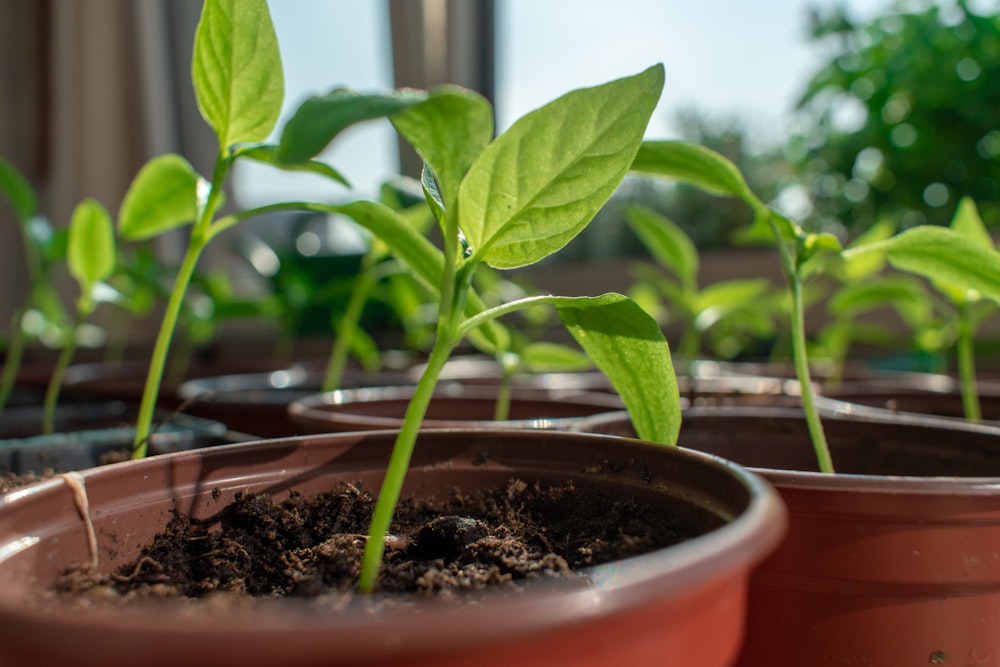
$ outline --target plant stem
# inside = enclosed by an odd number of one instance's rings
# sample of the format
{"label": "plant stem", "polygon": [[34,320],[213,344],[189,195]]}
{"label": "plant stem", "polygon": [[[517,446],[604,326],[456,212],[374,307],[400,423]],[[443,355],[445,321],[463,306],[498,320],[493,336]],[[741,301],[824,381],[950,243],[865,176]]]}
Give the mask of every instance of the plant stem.
{"label": "plant stem", "polygon": [[17,310],[12,319],[12,336],[9,342],[2,375],[0,379],[0,410],[3,410],[7,403],[13,390],[21,365],[28,338],[23,329],[22,320],[28,308],[28,304]]}
{"label": "plant stem", "polygon": [[373,260],[371,254],[366,254],[363,258],[346,310],[338,325],[336,337],[327,366],[322,387],[323,393],[340,388],[347,362],[351,341],[358,326],[366,303],[376,282]]}
{"label": "plant stem", "polygon": [[423,419],[433,395],[439,377],[454,347],[454,343],[439,336],[430,355],[423,374],[408,405],[402,428],[396,438],[384,478],[377,499],[363,556],[358,588],[363,593],[371,592],[374,588],[382,562],[385,542],[409,465]]}
{"label": "plant stem", "polygon": [[799,382],[804,413],[820,471],[826,473],[834,473],[834,468],[822,424],[815,403],[806,346],[804,303],[801,279],[792,253],[774,221],[769,217],[770,222],[782,260],[792,299],[790,318],[793,357],[797,378]]}
{"label": "plant stem", "polygon": [[216,212],[221,205],[222,187],[231,165],[231,160],[222,149],[217,159],[207,197],[191,232],[186,252],[174,283],[152,353],[138,415],[132,458],[139,459],[146,457],[148,439],[152,430],[152,422],[171,342],[177,326],[182,305],[202,251],[212,236],[211,226]]}
{"label": "plant stem", "polygon": [[180,267],[169,299],[164,314],[151,357],[138,414],[132,459],[140,459],[146,456],[148,439],[152,430],[152,422],[166,365],[166,361],[181,309],[186,293],[205,242],[196,242],[192,239]]}
{"label": "plant stem", "polygon": [[976,385],[974,350],[974,327],[972,321],[970,304],[966,301],[960,304],[958,322],[956,348],[963,406],[966,419],[970,421],[981,421],[981,408]]}
{"label": "plant stem", "polygon": [[75,353],[77,345],[76,339],[79,329],[87,314],[78,308],[73,325],[68,333],[68,339],[63,345],[49,381],[43,403],[42,433],[47,435],[55,432],[55,413],[64,375]]}

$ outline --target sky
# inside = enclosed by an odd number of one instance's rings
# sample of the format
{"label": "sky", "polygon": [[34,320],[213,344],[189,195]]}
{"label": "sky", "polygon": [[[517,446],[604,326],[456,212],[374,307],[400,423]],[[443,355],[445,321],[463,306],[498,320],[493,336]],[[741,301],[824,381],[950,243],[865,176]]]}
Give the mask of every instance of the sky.
{"label": "sky", "polygon": [[[519,116],[576,87],[595,85],[642,70],[661,61],[666,71],[665,91],[646,135],[663,139],[672,136],[672,119],[678,109],[693,108],[718,118],[738,114],[764,137],[781,137],[801,88],[822,61],[823,53],[807,41],[807,8],[829,0],[573,0],[497,0],[496,107],[498,129],[504,129]],[[284,62],[286,82],[285,118],[306,96],[346,85],[359,90],[378,90],[392,87],[387,1],[381,0],[271,0],[270,7]],[[386,121],[351,129],[321,157],[342,171],[355,186],[354,193],[302,174],[277,174],[265,167],[245,164],[236,173],[236,196],[249,205],[300,196],[322,197],[375,196],[378,184],[397,169],[395,137]],[[840,0],[859,17],[869,17],[890,4],[890,0]]]}

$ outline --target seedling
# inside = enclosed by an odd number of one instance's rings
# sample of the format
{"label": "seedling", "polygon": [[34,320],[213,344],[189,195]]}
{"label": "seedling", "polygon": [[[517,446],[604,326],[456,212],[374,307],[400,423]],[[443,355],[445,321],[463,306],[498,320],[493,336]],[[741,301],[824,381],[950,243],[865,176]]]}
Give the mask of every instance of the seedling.
{"label": "seedling", "polygon": [[750,230],[752,236],[771,239],[779,253],[790,296],[790,330],[794,364],[800,385],[803,408],[820,471],[832,473],[834,469],[815,400],[806,345],[804,285],[819,265],[816,259],[822,251],[840,252],[840,244],[833,235],[808,233],[792,221],[766,205],[751,191],[739,170],[725,157],[704,147],[680,141],[651,141],[642,144],[632,168],[637,172],[665,177],[690,184],[712,194],[737,197],[747,203],[754,213],[754,222]]}
{"label": "seedling", "polygon": [[[477,268],[484,264],[503,270],[530,265],[561,249],[585,227],[618,186],[632,162],[662,88],[663,68],[657,65],[637,75],[592,88],[573,91],[522,118],[501,136],[493,138],[493,112],[489,103],[477,94],[450,85],[430,91],[416,104],[389,115],[397,130],[416,148],[426,164],[422,180],[426,198],[442,231],[443,251],[432,245],[389,208],[369,201],[336,207],[379,236],[410,269],[434,290],[438,305],[436,338],[427,363],[404,418],[377,501],[359,579],[359,590],[372,591],[380,568],[384,542],[422,422],[442,369],[456,346],[469,335],[493,350],[510,349],[501,338],[504,331],[489,327],[496,318],[531,306],[553,305],[567,329],[619,392],[642,439],[673,444],[680,426],[679,398],[668,346],[657,323],[631,300],[618,294],[589,297],[533,296],[486,308],[471,284]],[[343,91],[304,104],[285,128],[280,152],[294,160],[316,155],[335,133],[324,129],[343,104],[362,102]]]}
{"label": "seedling", "polygon": [[[181,155],[167,154],[152,159],[136,174],[118,213],[118,230],[123,239],[142,241],[182,227],[190,226],[186,250],[176,275],[153,348],[138,416],[133,458],[144,457],[166,361],[182,308],[202,252],[215,237],[244,219],[271,210],[323,210],[330,213],[330,207],[309,209],[309,203],[292,203],[242,210],[219,217],[225,201],[224,187],[236,161],[253,160],[281,169],[311,172],[347,185],[342,175],[328,164],[304,157],[300,159],[279,159],[277,146],[264,144],[278,120],[284,96],[283,72],[277,40],[265,0],[205,0],[195,37],[192,76],[199,110],[218,138],[218,152],[210,180],[202,177]],[[375,105],[347,106],[334,121],[339,130],[366,119],[380,117],[416,102],[421,98],[404,95],[381,97]]]}
{"label": "seedling", "polygon": [[[55,340],[63,340],[67,317],[54,284],[53,268],[66,259],[65,232],[56,231],[47,218],[40,214],[37,194],[28,181],[13,165],[0,157],[0,193],[9,201],[19,225],[28,275],[28,295],[12,317],[10,337],[7,344],[3,373],[0,377],[0,411],[6,406],[15,385],[28,341],[33,337],[43,335],[50,330]],[[30,316],[39,321],[29,326]]]}
{"label": "seedling", "polygon": [[975,376],[974,341],[976,330],[985,317],[996,310],[996,303],[1000,301],[1000,257],[972,199],[964,198],[959,205],[949,227],[919,226],[899,233],[888,239],[848,250],[844,257],[849,261],[865,261],[872,257],[883,256],[897,269],[927,278],[955,307],[957,315],[956,351],[964,412],[968,420],[979,421],[981,414]]}
{"label": "seedling", "polygon": [[76,207],[69,226],[67,256],[69,270],[81,290],[76,302],[74,320],[65,337],[58,359],[51,375],[44,400],[42,432],[48,434],[54,432],[55,412],[64,374],[74,356],[79,329],[94,311],[98,303],[95,293],[101,283],[112,275],[115,269],[115,244],[113,223],[107,211],[96,200],[86,199]]}

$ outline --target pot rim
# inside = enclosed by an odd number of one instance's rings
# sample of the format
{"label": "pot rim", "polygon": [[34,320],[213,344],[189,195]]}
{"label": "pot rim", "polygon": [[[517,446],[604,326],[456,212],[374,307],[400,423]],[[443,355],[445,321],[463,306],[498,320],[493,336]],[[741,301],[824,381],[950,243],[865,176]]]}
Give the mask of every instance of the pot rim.
{"label": "pot rim", "polygon": [[[944,476],[875,475],[837,472],[833,474],[811,471],[746,466],[752,471],[760,475],[779,488],[825,491],[852,491],[881,494],[904,494],[985,496],[996,495],[1000,489],[1000,476],[967,477]],[[818,402],[821,407],[821,417],[839,419],[860,423],[895,423],[916,426],[927,426],[952,430],[956,432],[992,436],[1000,439],[1000,425],[973,423],[958,419],[911,413],[895,413],[875,408],[826,399]],[[684,416],[716,416],[790,418],[804,419],[801,408],[782,406],[751,407],[732,405],[686,408],[682,413],[682,434]],[[581,419],[572,429],[580,432],[629,419],[625,411],[617,411]],[[807,441],[803,447],[812,446]]]}
{"label": "pot rim", "polygon": [[[351,644],[356,648],[374,642],[391,642],[417,651],[445,642],[453,644],[496,640],[595,619],[732,576],[732,570],[743,569],[743,577],[776,547],[787,526],[786,510],[776,491],[766,480],[738,465],[709,454],[613,436],[562,432],[495,429],[495,438],[596,439],[613,450],[633,448],[682,458],[694,465],[707,465],[736,480],[750,496],[745,510],[726,525],[672,547],[592,568],[590,586],[548,580],[528,588],[524,595],[504,595],[498,590],[462,597],[477,604],[454,605],[435,600],[421,600],[404,609],[394,609],[380,615],[343,613],[287,600],[270,600],[212,615],[211,605],[201,608],[173,601],[108,608],[97,606],[82,614],[76,605],[26,604],[19,595],[0,595],[0,624],[15,628],[45,621],[55,633],[85,631],[111,618],[120,637],[155,627],[156,622],[171,618],[172,624],[155,629],[157,633],[189,642],[200,637],[223,636],[234,642],[247,637],[247,619],[255,620],[253,637],[276,638],[291,630],[319,641],[334,627],[362,640]],[[296,446],[320,448],[332,440],[362,442],[368,439],[395,437],[396,430],[293,437],[214,447],[110,465],[80,472],[85,483],[126,470],[139,477],[155,467],[188,459],[235,459],[262,448]],[[0,516],[39,495],[64,492],[65,478],[44,481],[0,496]],[[471,429],[421,430],[421,437],[483,438],[483,431]],[[452,624],[489,615],[491,622],[471,624],[475,631],[457,635]],[[11,555],[11,544],[0,545],[0,564]],[[553,614],[551,604],[556,600],[567,614]],[[405,616],[410,627],[396,623]]]}
{"label": "pot rim", "polygon": [[[290,419],[317,422],[329,421],[334,414],[339,421],[381,429],[394,428],[403,421],[402,417],[389,417],[355,413],[348,410],[330,410],[324,409],[336,406],[346,406],[353,403],[388,402],[408,402],[416,391],[416,385],[398,385],[334,390],[330,392],[311,394],[292,401],[287,408]],[[594,408],[596,414],[623,409],[623,403],[619,395],[576,388],[515,387],[511,388],[511,403],[542,401],[556,401],[562,403],[573,403],[585,408]],[[425,418],[424,423],[429,429],[450,428],[495,428],[498,423],[504,428],[522,428],[545,429],[567,426],[584,416],[540,417],[503,420],[444,420]],[[433,395],[437,399],[480,401],[497,399],[496,385],[467,385],[445,381],[436,386]],[[461,427],[453,426],[460,421]]]}

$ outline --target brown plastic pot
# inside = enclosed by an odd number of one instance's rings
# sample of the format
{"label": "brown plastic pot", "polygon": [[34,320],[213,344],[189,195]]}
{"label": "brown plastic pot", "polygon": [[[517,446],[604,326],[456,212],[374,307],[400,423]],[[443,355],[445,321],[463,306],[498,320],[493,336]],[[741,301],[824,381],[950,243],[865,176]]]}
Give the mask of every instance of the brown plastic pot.
{"label": "brown plastic pot", "polygon": [[[312,432],[302,429],[289,418],[289,406],[292,402],[321,392],[325,371],[322,364],[301,364],[269,372],[243,373],[193,379],[182,383],[176,391],[186,413],[223,422],[241,431],[263,438],[283,437]],[[411,383],[410,375],[402,371],[370,373],[350,370],[344,375],[343,385],[349,387],[377,386]]]}
{"label": "brown plastic pot", "polygon": [[[69,485],[62,479],[49,480],[0,497],[0,664],[121,667],[196,666],[336,666],[507,667],[517,665],[631,666],[675,664],[693,667],[731,665],[743,635],[746,584],[751,568],[779,542],[785,526],[783,506],[772,488],[757,476],[717,457],[625,439],[549,431],[422,431],[404,489],[405,494],[441,494],[505,484],[510,478],[598,485],[614,494],[643,497],[670,512],[701,535],[678,545],[588,570],[586,580],[548,580],[512,596],[494,592],[448,601],[422,599],[381,607],[377,599],[317,608],[308,602],[265,600],[229,607],[173,601],[122,606],[78,605],[37,596],[67,563],[90,560],[86,530]],[[131,560],[176,511],[210,518],[238,492],[267,492],[278,500],[294,492],[312,495],[344,479],[377,489],[396,432],[369,432],[299,437],[191,451],[84,471],[82,477],[97,535],[100,568],[109,571]]]}
{"label": "brown plastic pot", "polygon": [[[502,421],[493,420],[498,391],[496,386],[448,383],[437,386],[424,420],[425,428],[517,428],[566,430],[579,418],[622,409],[623,404],[618,395],[572,389],[551,389],[516,387],[512,389],[509,418]],[[415,391],[414,385],[393,387],[372,387],[315,394],[293,401],[288,408],[289,417],[302,433],[318,433],[363,430],[396,429],[401,427],[406,409]]]}
{"label": "brown plastic pot", "polygon": [[[801,410],[725,408],[687,410],[679,441],[682,446],[730,458],[755,470],[776,486],[789,508],[789,531],[780,548],[753,573],[749,598],[748,637],[739,665],[1000,665],[1000,428],[914,415],[881,415],[874,410],[826,416],[824,426],[838,474],[818,474]],[[622,413],[595,417],[576,426],[591,432],[627,434],[632,430]]]}

